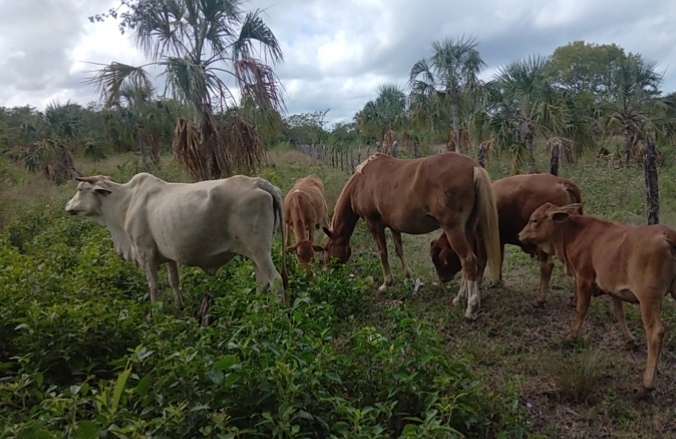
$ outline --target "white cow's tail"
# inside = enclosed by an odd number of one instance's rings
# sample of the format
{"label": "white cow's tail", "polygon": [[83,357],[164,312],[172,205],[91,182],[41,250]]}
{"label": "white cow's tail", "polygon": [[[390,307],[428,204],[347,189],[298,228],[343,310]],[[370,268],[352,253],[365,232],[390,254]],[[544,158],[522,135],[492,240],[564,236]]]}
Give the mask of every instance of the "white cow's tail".
{"label": "white cow's tail", "polygon": [[[283,286],[284,290],[288,290],[289,286],[288,281],[288,277],[286,265],[284,244],[286,241],[286,232],[284,214],[283,196],[280,189],[265,179],[259,178],[257,185],[260,188],[270,193],[273,198],[273,208],[275,220],[275,229],[279,226],[282,235],[281,256],[282,268],[281,273]],[[288,306],[289,300],[286,291],[284,294],[284,301]]]}

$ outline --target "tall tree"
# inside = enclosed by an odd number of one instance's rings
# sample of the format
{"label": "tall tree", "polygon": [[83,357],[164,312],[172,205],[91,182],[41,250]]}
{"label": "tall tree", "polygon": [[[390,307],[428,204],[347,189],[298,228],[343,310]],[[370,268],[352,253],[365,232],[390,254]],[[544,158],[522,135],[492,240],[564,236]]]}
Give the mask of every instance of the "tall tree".
{"label": "tall tree", "polygon": [[467,38],[463,36],[456,39],[449,38],[433,42],[432,46],[433,54],[429,59],[423,59],[415,63],[410,72],[409,83],[411,90],[412,99],[417,101],[436,100],[435,95],[451,108],[451,120],[455,138],[455,152],[461,152],[466,145],[461,145],[460,124],[460,108],[462,101],[476,89],[479,83],[478,76],[485,64],[476,48],[478,43],[472,38]]}
{"label": "tall tree", "polygon": [[[264,157],[261,140],[252,124],[235,111],[227,111],[238,107],[240,100],[251,102],[264,113],[273,114],[283,107],[281,85],[273,69],[274,64],[284,61],[281,48],[275,36],[261,18],[260,11],[246,12],[242,8],[243,0],[120,0],[127,11],[117,15],[121,20],[121,30],[130,29],[136,37],[136,42],[150,60],[149,64],[159,67],[163,72],[166,87],[176,99],[189,106],[191,112],[190,117],[177,125],[174,148],[177,157],[196,179],[218,178],[229,175],[234,171],[249,172]],[[92,80],[101,91],[106,103],[117,102],[126,84],[131,83],[135,89],[143,88],[151,82],[145,66],[135,67],[115,62],[103,67]],[[245,169],[230,169],[233,162],[245,165]],[[104,15],[90,19],[104,19]]]}
{"label": "tall tree", "polygon": [[561,94],[555,89],[547,79],[546,72],[548,57],[532,56],[525,59],[515,61],[500,68],[497,73],[495,81],[492,85],[497,103],[502,111],[494,114],[507,119],[505,123],[516,131],[520,140],[525,146],[529,156],[529,171],[534,172],[534,140],[537,133],[541,133],[546,136],[563,133],[566,110]]}
{"label": "tall tree", "polygon": [[612,69],[610,73],[611,82],[607,92],[603,96],[602,107],[607,130],[609,135],[622,135],[624,144],[623,149],[625,157],[625,165],[629,164],[635,142],[639,139],[643,139],[649,128],[655,128],[658,134],[671,132],[669,121],[661,119],[659,106],[664,102],[654,98],[660,94],[659,87],[662,81],[662,75],[657,72],[657,63],[643,60],[639,55],[632,55]]}

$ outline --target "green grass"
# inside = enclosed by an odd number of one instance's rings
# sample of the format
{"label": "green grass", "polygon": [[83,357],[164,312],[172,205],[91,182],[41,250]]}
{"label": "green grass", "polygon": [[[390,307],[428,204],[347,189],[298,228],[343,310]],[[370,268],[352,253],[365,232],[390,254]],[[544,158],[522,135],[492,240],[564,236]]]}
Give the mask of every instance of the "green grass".
{"label": "green grass", "polygon": [[[571,344],[563,339],[574,318],[574,310],[567,305],[574,288],[572,278],[565,276],[560,263],[556,264],[545,309],[535,309],[531,305],[539,283],[538,265],[518,249],[508,245],[504,269],[504,288],[482,288],[481,315],[476,323],[463,320],[464,302],[456,308],[450,304],[458,288],[456,280],[446,285],[439,285],[429,256],[429,241],[437,237],[440,231],[424,235],[403,235],[405,254],[415,277],[420,277],[425,284],[415,297],[411,297],[412,285],[403,283],[403,273],[389,238],[388,252],[396,284],[384,293],[376,290],[383,280],[374,242],[361,220],[352,239],[353,255],[370,257],[374,262],[370,274],[374,279],[372,295],[384,307],[399,304],[432,323],[446,342],[448,354],[466,354],[472,357],[471,368],[480,378],[485,389],[507,397],[516,393],[521,396],[518,402],[534,436],[549,438],[582,437],[662,437],[667,432],[676,432],[676,406],[674,397],[676,374],[672,366],[676,363],[675,335],[669,328],[676,328],[676,309],[673,301],[665,297],[662,316],[667,331],[654,392],[648,401],[635,402],[632,395],[642,376],[647,356],[644,331],[637,305],[625,304],[628,326],[639,342],[635,351],[626,350],[607,297],[601,296],[593,299],[579,339]],[[579,163],[561,167],[558,175],[571,179],[580,187],[586,213],[630,224],[645,224],[644,171],[638,167],[616,170],[590,156],[581,158]],[[287,158],[280,157],[275,171],[284,190],[295,179],[313,171],[324,178],[331,207],[348,176],[304,159],[286,166]],[[676,180],[669,178],[676,169],[665,167],[660,169],[660,221],[665,224],[676,226]],[[494,180],[510,175],[511,167],[508,158],[491,157],[486,167]],[[547,157],[540,156],[537,169],[548,170]]]}
{"label": "green grass", "polygon": [[[675,384],[676,344],[673,330],[676,326],[676,313],[673,300],[665,299],[661,315],[667,330],[654,393],[647,401],[633,401],[633,390],[640,381],[646,361],[645,335],[636,305],[626,305],[628,326],[639,342],[635,350],[626,350],[606,297],[594,297],[580,336],[576,342],[565,342],[564,336],[573,320],[574,312],[567,304],[573,290],[571,278],[564,275],[560,262],[556,264],[546,306],[540,310],[531,306],[539,281],[538,265],[518,249],[508,247],[503,274],[504,286],[500,288],[483,288],[479,319],[473,323],[464,320],[464,302],[456,308],[450,304],[458,288],[457,282],[439,285],[428,254],[430,240],[436,238],[439,232],[416,236],[403,235],[406,256],[415,277],[420,277],[424,284],[416,296],[411,296],[412,284],[404,284],[402,271],[390,240],[388,248],[396,284],[385,292],[376,291],[383,279],[374,242],[361,220],[352,239],[353,255],[348,267],[356,277],[369,280],[369,311],[349,318],[344,323],[355,330],[364,327],[386,328],[398,312],[429,322],[433,331],[442,338],[444,352],[449,358],[466,357],[483,391],[514,410],[504,410],[522,417],[532,437],[553,438],[602,437],[665,437],[676,432]],[[644,186],[642,169],[615,170],[591,157],[582,157],[579,163],[562,167],[559,175],[572,179],[581,188],[585,212],[623,222],[639,224],[644,222]],[[286,192],[298,178],[314,173],[324,180],[330,212],[349,174],[329,167],[293,150],[272,150],[269,156],[269,164],[259,173]],[[55,189],[34,176],[26,176],[12,168],[0,197],[5,203],[0,209],[0,228],[17,217],[30,205],[42,203],[58,210],[72,194],[74,182]],[[669,177],[674,171],[672,159],[660,171],[661,223],[676,225],[676,182]],[[86,173],[105,173],[125,182],[135,171],[134,162],[124,158],[112,158],[103,163],[81,162],[77,167]],[[491,157],[486,167],[494,180],[509,175],[512,167],[507,158]],[[164,178],[177,180],[186,178],[169,159],[156,173]],[[547,157],[538,157],[538,168],[546,171]]]}

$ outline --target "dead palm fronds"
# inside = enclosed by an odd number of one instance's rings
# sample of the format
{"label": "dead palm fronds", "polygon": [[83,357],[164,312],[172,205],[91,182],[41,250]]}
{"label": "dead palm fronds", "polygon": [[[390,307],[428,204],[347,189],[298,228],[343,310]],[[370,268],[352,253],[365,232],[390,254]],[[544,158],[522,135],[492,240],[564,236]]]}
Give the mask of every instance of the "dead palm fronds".
{"label": "dead palm fronds", "polygon": [[419,154],[418,148],[418,144],[415,138],[406,130],[403,134],[402,139],[403,147],[405,151],[413,156],[413,158],[417,158]]}
{"label": "dead palm fronds", "polygon": [[239,173],[250,174],[257,170],[265,158],[265,151],[263,147],[262,140],[254,126],[236,113],[228,118],[223,125],[219,134],[220,140],[219,156],[226,162],[229,167]]}
{"label": "dead palm fronds", "polygon": [[[636,140],[633,145],[632,152],[635,161],[639,166],[643,166],[644,164],[646,145],[645,141],[641,140]],[[665,161],[664,155],[658,150],[656,150],[656,160],[657,166],[661,167],[664,165]]]}
{"label": "dead palm fronds", "polygon": [[265,158],[265,151],[262,145],[262,141],[254,126],[236,113],[221,122],[210,116],[199,128],[195,123],[182,118],[178,122],[172,147],[176,158],[186,169],[190,176],[196,180],[215,179],[229,177],[234,173],[251,174],[258,168]]}
{"label": "dead palm fronds", "polygon": [[477,160],[481,166],[484,166],[490,154],[497,155],[499,146],[497,141],[494,137],[490,139],[482,142],[479,146],[477,154]]}
{"label": "dead palm fronds", "polygon": [[[467,131],[461,128],[460,131],[460,138],[461,144],[465,148],[460,150],[461,153],[465,153],[469,146],[470,140],[469,135]],[[456,142],[454,129],[449,130],[448,138],[446,144],[447,151],[451,152],[455,151]]]}
{"label": "dead palm fronds", "polygon": [[385,133],[383,137],[383,143],[382,150],[381,152],[385,154],[390,154],[392,146],[395,140],[395,134],[391,127],[388,127],[388,129]]}
{"label": "dead palm fronds", "polygon": [[551,154],[554,148],[557,148],[560,158],[560,164],[564,165],[576,163],[577,159],[575,151],[575,142],[571,138],[555,136],[547,139],[545,146],[547,151]]}
{"label": "dead palm fronds", "polygon": [[176,127],[172,147],[176,160],[183,165],[192,179],[197,180],[205,180],[209,179],[209,171],[206,157],[202,150],[202,141],[199,129],[193,122],[183,118],[179,118]]}

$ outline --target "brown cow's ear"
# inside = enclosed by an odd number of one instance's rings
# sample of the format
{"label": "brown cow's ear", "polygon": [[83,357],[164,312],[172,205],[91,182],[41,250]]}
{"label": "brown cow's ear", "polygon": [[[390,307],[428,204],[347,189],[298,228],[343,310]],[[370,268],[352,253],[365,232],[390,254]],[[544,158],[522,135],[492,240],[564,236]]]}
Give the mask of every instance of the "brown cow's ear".
{"label": "brown cow's ear", "polygon": [[324,251],[324,247],[321,246],[316,244],[313,244],[313,250],[317,252],[322,252]]}
{"label": "brown cow's ear", "polygon": [[551,217],[553,221],[558,222],[562,222],[566,220],[567,220],[570,215],[570,213],[563,211],[554,211],[556,212],[552,212]]}
{"label": "brown cow's ear", "polygon": [[565,212],[571,215],[581,215],[582,213],[582,204],[580,203],[570,203],[572,204],[565,205],[557,208],[556,210]]}
{"label": "brown cow's ear", "polygon": [[298,245],[298,243],[295,244],[291,246],[287,246],[286,249],[287,252],[291,252],[295,251]]}
{"label": "brown cow's ear", "polygon": [[333,234],[327,227],[323,226],[322,228],[324,232],[329,238],[333,238]]}

